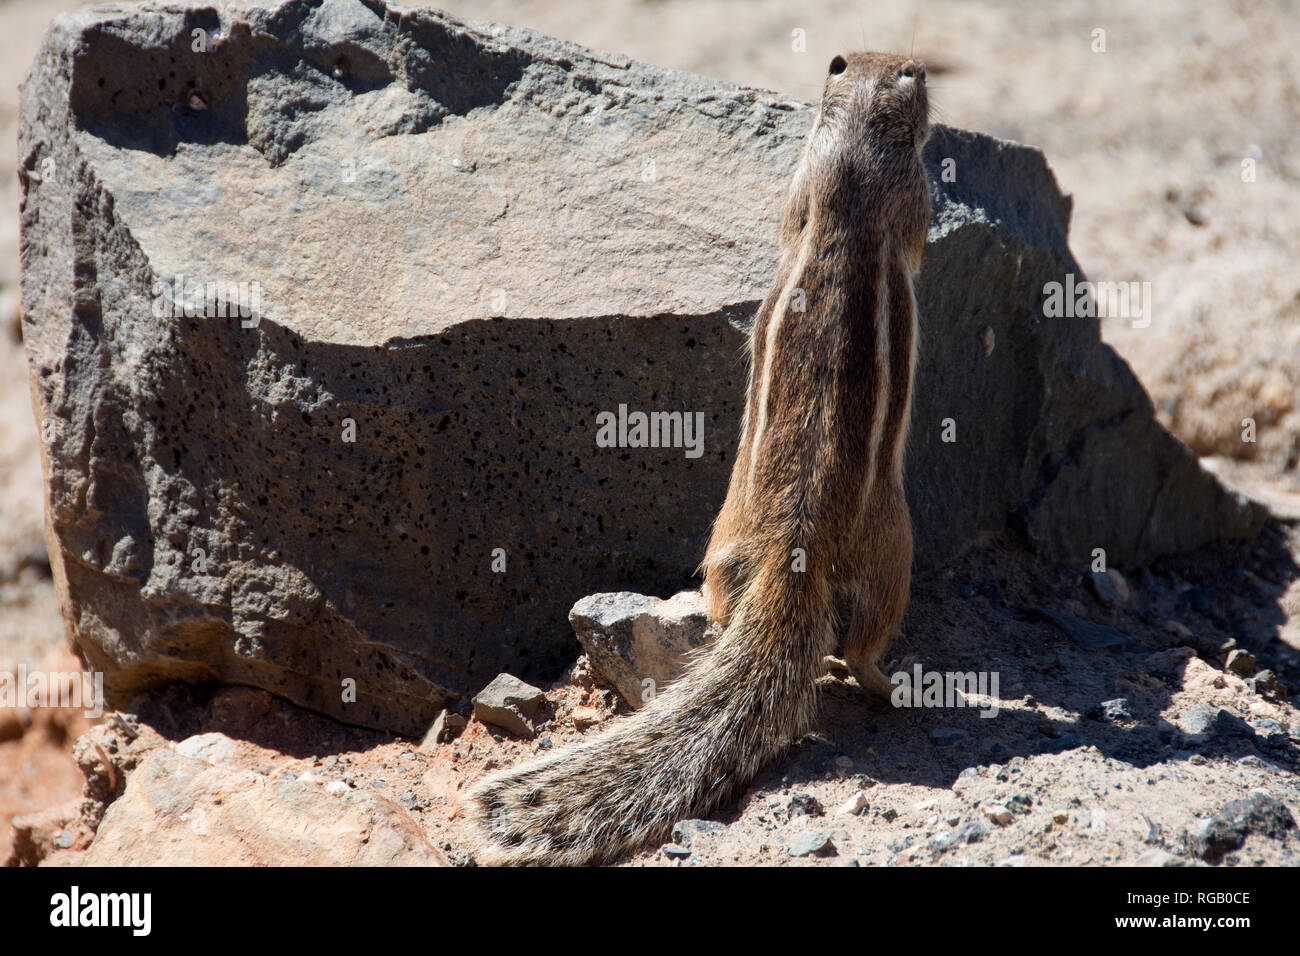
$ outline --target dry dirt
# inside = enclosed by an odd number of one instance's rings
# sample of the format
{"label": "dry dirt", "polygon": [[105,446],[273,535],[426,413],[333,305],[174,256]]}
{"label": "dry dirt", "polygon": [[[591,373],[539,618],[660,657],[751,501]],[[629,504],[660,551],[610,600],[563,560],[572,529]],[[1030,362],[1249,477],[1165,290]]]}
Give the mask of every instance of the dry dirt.
{"label": "dry dirt", "polygon": [[[1075,202],[1071,246],[1090,279],[1152,282],[1151,326],[1108,318],[1102,330],[1149,388],[1162,419],[1231,482],[1291,519],[1300,518],[1300,283],[1296,147],[1300,132],[1300,53],[1294,9],[1283,3],[1170,3],[899,2],[889,5],[761,0],[611,0],[605,3],[487,0],[448,5],[458,16],[506,21],[656,63],[816,98],[824,64],[845,45],[913,50],[930,63],[932,99],[942,121],[1042,147]],[[1193,819],[1257,788],[1273,793],[1298,814],[1295,707],[1259,696],[1223,667],[1222,643],[1234,638],[1295,689],[1300,633],[1299,547],[1294,526],[1279,523],[1253,545],[1170,560],[1129,581],[1134,595],[1125,609],[1100,607],[1070,569],[1040,567],[1010,547],[993,547],[920,582],[899,659],[941,669],[1001,670],[1003,714],[983,721],[970,710],[945,711],[941,725],[968,735],[940,747],[933,711],[873,711],[837,676],[824,679],[822,734],[805,740],[756,784],[719,833],[697,836],[688,858],[650,850],[630,863],[968,863],[1107,864],[1162,846],[1186,860],[1184,834]],[[0,360],[0,669],[71,667],[43,552],[39,455],[17,325],[16,89],[51,14],[80,5],[59,0],[6,0],[0,8]],[[271,748],[275,773],[312,766],[324,775],[393,791],[457,860],[465,857],[456,797],[465,781],[536,749],[473,722],[459,741],[422,753],[416,743],[350,729],[277,702],[253,725],[233,726],[204,690],[177,689],[139,707],[165,737],[223,728]],[[81,778],[70,756],[70,739],[86,727],[84,716],[63,712],[0,713],[0,821],[77,797]],[[1283,732],[1186,741],[1173,726],[1198,702],[1253,720],[1275,720]],[[1112,625],[1131,641],[1121,650],[1086,650],[1042,620],[1016,617],[1028,605]],[[577,733],[569,711],[581,702],[585,721],[615,708],[599,687],[552,688],[557,718],[543,733],[555,745]],[[1252,840],[1227,862],[1299,863],[1294,839]],[[794,860],[788,842],[806,829],[826,831],[836,850]],[[1094,720],[1098,702],[1126,697],[1132,719]],[[837,815],[834,808],[859,791],[866,806],[858,816]],[[1172,664],[1151,654],[1190,645],[1198,656]],[[989,831],[973,843],[954,837],[976,821]],[[1010,806],[1010,822],[1000,826],[986,812],[992,804]],[[792,50],[793,30],[806,30],[806,53]],[[1257,442],[1242,441],[1244,419],[1255,421]],[[804,793],[826,809],[823,817],[798,812],[811,804]],[[1106,52],[1094,52],[1096,29],[1105,29]],[[1254,160],[1254,182],[1242,181],[1244,160]],[[9,847],[0,827],[0,860]]]}

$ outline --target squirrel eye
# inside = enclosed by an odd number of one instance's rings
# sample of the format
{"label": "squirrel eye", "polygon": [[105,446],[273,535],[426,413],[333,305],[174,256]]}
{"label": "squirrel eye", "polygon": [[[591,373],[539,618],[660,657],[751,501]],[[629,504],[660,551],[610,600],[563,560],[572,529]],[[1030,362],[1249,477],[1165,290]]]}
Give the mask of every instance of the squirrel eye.
{"label": "squirrel eye", "polygon": [[829,67],[829,73],[832,75],[839,75],[843,73],[847,66],[846,60],[841,56],[837,55],[832,60]]}

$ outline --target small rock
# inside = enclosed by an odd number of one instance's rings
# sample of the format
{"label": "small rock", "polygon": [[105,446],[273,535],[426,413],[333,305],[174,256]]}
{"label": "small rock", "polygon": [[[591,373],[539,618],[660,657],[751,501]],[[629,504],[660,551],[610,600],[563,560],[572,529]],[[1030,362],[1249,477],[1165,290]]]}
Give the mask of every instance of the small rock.
{"label": "small rock", "polygon": [[1287,771],[1277,764],[1252,754],[1239,757],[1236,761],[1237,765],[1265,771],[1272,773],[1286,773]]}
{"label": "small rock", "polygon": [[951,827],[955,827],[960,823],[962,818],[960,813],[954,811],[946,814],[944,817],[945,822]]}
{"label": "small rock", "polygon": [[956,833],[950,831],[946,831],[936,835],[928,841],[927,846],[933,853],[941,853],[956,844],[958,838]]}
{"label": "small rock", "polygon": [[1171,675],[1181,671],[1187,660],[1196,656],[1196,652],[1194,648],[1186,646],[1180,646],[1156,652],[1147,656],[1144,661],[1144,667],[1149,673]]}
{"label": "small rock", "polygon": [[1022,854],[1013,854],[996,861],[996,866],[1003,867],[1022,867],[1026,865],[1026,857]]}
{"label": "small rock", "polygon": [[842,815],[856,815],[860,813],[869,806],[866,794],[862,792],[857,792],[837,808],[836,813]]}
{"label": "small rock", "polygon": [[800,815],[815,816],[820,816],[824,815],[824,809],[818,800],[810,794],[799,792],[791,795],[788,805],[787,810],[791,817]]}
{"label": "small rock", "polygon": [[991,804],[984,808],[984,812],[988,819],[999,825],[1005,825],[1011,822],[1013,815],[1010,809],[1000,804]]}
{"label": "small rock", "polygon": [[1287,702],[1288,693],[1286,688],[1276,676],[1272,670],[1265,669],[1260,671],[1252,677],[1247,679],[1246,683],[1252,691],[1268,699],[1280,703]]}
{"label": "small rock", "polygon": [[431,751],[439,744],[449,742],[457,737],[467,724],[466,718],[443,708],[439,713],[421,743],[419,749],[425,752]]}
{"label": "small rock", "polygon": [[721,832],[727,828],[722,822],[703,819],[688,819],[680,821],[674,825],[671,835],[673,842],[682,847],[691,847],[696,836]]}
{"label": "small rock", "polygon": [[936,746],[943,747],[953,746],[964,741],[968,736],[965,731],[954,728],[931,728],[929,732],[930,739]]}
{"label": "small rock", "polygon": [[662,852],[667,856],[674,858],[686,858],[691,856],[691,850],[687,847],[673,843],[669,843],[662,846]]}
{"label": "small rock", "polygon": [[1255,731],[1256,735],[1267,738],[1286,734],[1286,732],[1282,725],[1276,720],[1271,718],[1262,718],[1248,721],[1249,726]]}
{"label": "small rock", "polygon": [[1195,704],[1182,713],[1178,720],[1184,733],[1194,738],[1208,739],[1215,737],[1251,737],[1254,733],[1253,729],[1242,719],[1221,708],[1215,708],[1205,704]]}
{"label": "small rock", "polygon": [[602,720],[604,715],[598,708],[588,705],[582,705],[574,708],[570,715],[574,727],[579,730],[585,730],[597,724]]}
{"label": "small rock", "polygon": [[1124,698],[1118,698],[1101,702],[1098,707],[1099,716],[1103,721],[1111,723],[1130,722],[1134,720],[1130,707],[1128,699]]}
{"label": "small rock", "polygon": [[979,842],[986,838],[990,832],[987,826],[981,821],[969,821],[958,829],[956,835],[959,842],[971,844]]}
{"label": "small rock", "polygon": [[834,846],[828,836],[819,831],[803,831],[789,847],[789,854],[793,857],[828,854],[834,850]]}
{"label": "small rock", "polygon": [[1224,667],[1230,672],[1243,677],[1251,676],[1256,671],[1256,659],[1250,652],[1243,649],[1237,648],[1228,653]]}
{"label": "small rock", "polygon": [[324,786],[324,792],[336,796],[342,796],[348,794],[351,790],[347,783],[340,780],[334,780]]}
{"label": "small rock", "polygon": [[964,768],[954,781],[952,785],[953,791],[959,794],[977,782],[979,778],[979,769],[975,767]]}
{"label": "small rock", "polygon": [[1069,820],[1069,811],[1064,808],[1058,808],[1051,811],[1051,817],[1053,821],[1058,824],[1066,824]]}
{"label": "small rock", "polygon": [[1225,854],[1242,846],[1247,835],[1253,834],[1279,840],[1283,839],[1288,831],[1295,828],[1295,820],[1286,805],[1271,795],[1253,792],[1249,797],[1232,801],[1209,819],[1201,821],[1189,828],[1188,835],[1192,850],[1199,857],[1211,863],[1218,862]]}
{"label": "small rock", "polygon": [[1135,867],[1175,867],[1183,865],[1181,859],[1169,851],[1159,848],[1151,848],[1138,855],[1134,862]]}
{"label": "small rock", "polygon": [[536,722],[546,698],[541,690],[509,674],[501,673],[473,699],[473,713],[475,718],[485,723],[493,724],[524,738],[531,739],[536,736]]}

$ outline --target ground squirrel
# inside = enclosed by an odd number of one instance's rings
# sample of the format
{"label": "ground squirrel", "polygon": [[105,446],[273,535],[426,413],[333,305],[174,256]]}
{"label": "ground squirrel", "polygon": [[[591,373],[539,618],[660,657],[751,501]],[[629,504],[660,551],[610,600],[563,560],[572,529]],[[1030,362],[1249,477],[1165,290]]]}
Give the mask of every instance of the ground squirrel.
{"label": "ground squirrel", "polygon": [[667,836],[674,822],[707,813],[731,799],[811,721],[816,681],[835,647],[841,606],[852,607],[841,654],[864,691],[879,698],[892,690],[875,663],[906,608],[913,541],[902,485],[902,452],[909,419],[916,336],[912,276],[918,271],[930,215],[929,190],[920,154],[929,129],[924,64],[908,57],[862,53],[832,59],[819,111],[791,186],[780,232],[781,260],[775,283],[756,315],[751,340],[750,378],[737,459],[703,564],[705,597],[721,636],[689,663],[685,675],[635,714],[578,744],[487,778],[469,796],[481,825],[480,862],[572,864],[604,860]]}

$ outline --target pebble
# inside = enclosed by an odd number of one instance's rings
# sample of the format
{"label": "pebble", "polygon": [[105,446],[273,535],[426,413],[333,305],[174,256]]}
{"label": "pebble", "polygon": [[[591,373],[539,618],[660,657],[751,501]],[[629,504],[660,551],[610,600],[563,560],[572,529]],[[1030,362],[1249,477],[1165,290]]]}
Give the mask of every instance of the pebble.
{"label": "pebble", "polygon": [[480,721],[500,727],[528,740],[536,738],[536,725],[543,716],[542,709],[545,703],[544,693],[538,688],[507,673],[501,673],[473,698],[473,715]]}
{"label": "pebble", "polygon": [[824,808],[816,798],[807,793],[799,792],[791,795],[787,808],[788,812],[792,817],[797,815],[820,816],[824,814]]}
{"label": "pebble", "polygon": [[684,847],[690,847],[695,836],[720,832],[727,828],[722,822],[703,819],[688,819],[678,822],[673,826],[671,835],[674,843]]}
{"label": "pebble", "polygon": [[683,859],[691,856],[691,849],[674,843],[663,844],[661,850],[667,857]]}
{"label": "pebble", "polygon": [[1007,807],[1000,804],[991,804],[984,809],[985,815],[993,822],[999,825],[1005,825],[1011,822],[1013,814]]}
{"label": "pebble", "polygon": [[1287,691],[1285,687],[1272,670],[1265,669],[1260,671],[1246,681],[1251,690],[1263,697],[1281,703],[1287,700]]}
{"label": "pebble", "polygon": [[927,846],[933,853],[941,853],[957,843],[958,839],[957,834],[951,831],[946,831],[935,836],[928,841]]}
{"label": "pebble", "polygon": [[860,813],[868,807],[868,802],[866,794],[862,792],[857,792],[837,808],[837,813],[843,815],[856,815]]}
{"label": "pebble", "polygon": [[1277,720],[1270,718],[1262,718],[1247,722],[1257,735],[1265,737],[1270,737],[1285,734],[1285,730]]}
{"label": "pebble", "polygon": [[1127,698],[1118,698],[1101,702],[1097,708],[1101,719],[1109,723],[1132,721],[1134,718]]}
{"label": "pebble", "polygon": [[344,782],[340,780],[334,780],[324,786],[324,791],[332,795],[341,796],[350,792],[351,788]]}
{"label": "pebble", "polygon": [[962,826],[956,833],[957,841],[970,844],[979,842],[988,836],[990,832],[987,826],[981,821],[970,821]]}
{"label": "pebble", "polygon": [[968,788],[977,782],[979,777],[979,769],[975,767],[964,768],[954,781],[951,788],[955,791],[959,793],[963,790]]}
{"label": "pebble", "polygon": [[947,727],[930,728],[929,735],[932,742],[939,747],[947,747],[956,745],[967,739],[967,733],[959,729]]}
{"label": "pebble", "polygon": [[1205,704],[1195,704],[1180,715],[1179,722],[1184,732],[1193,737],[1205,738],[1216,737],[1249,737],[1254,735],[1254,730],[1242,719],[1221,708],[1215,708]]}
{"label": "pebble", "polygon": [[465,718],[444,708],[438,714],[419,746],[420,751],[428,752],[436,748],[438,744],[449,742],[457,737],[467,724]]}
{"label": "pebble", "polygon": [[1229,652],[1225,662],[1225,668],[1229,671],[1244,677],[1250,676],[1256,672],[1256,659],[1251,653],[1239,648]]}
{"label": "pebble", "polygon": [[1151,848],[1142,853],[1134,860],[1134,865],[1140,867],[1174,867],[1182,865],[1180,858],[1166,850],[1159,848]]}
{"label": "pebble", "polygon": [[802,857],[827,852],[834,849],[829,837],[820,831],[804,831],[794,840],[789,849],[789,855],[793,857]]}

